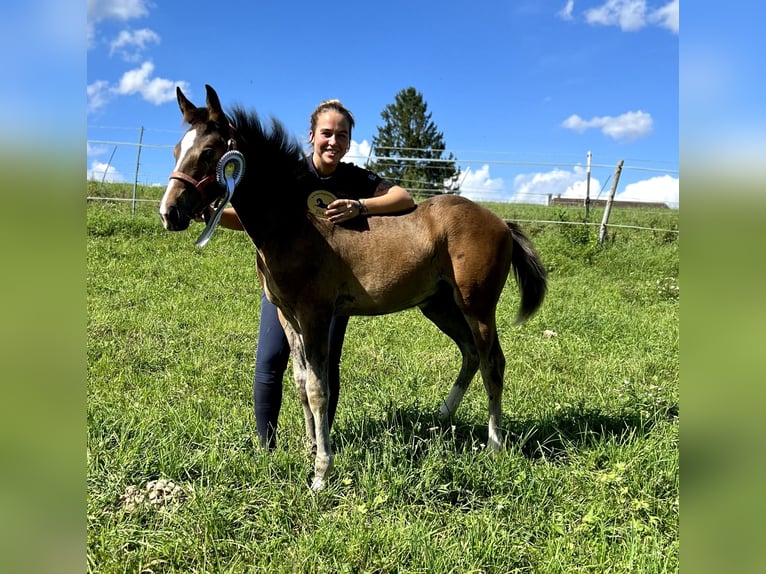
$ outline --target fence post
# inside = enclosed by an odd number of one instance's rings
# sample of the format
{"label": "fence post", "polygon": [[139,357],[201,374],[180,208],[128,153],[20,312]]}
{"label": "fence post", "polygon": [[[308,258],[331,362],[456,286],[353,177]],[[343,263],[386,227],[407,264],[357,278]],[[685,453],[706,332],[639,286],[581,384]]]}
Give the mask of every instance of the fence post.
{"label": "fence post", "polygon": [[617,165],[615,170],[614,179],[606,205],[600,229],[598,241],[599,245],[602,244],[606,234],[606,229],[614,197],[619,180],[624,161],[625,160],[620,160]]}
{"label": "fence post", "polygon": [[140,160],[142,145],[142,140],[144,131],[144,127],[142,125],[140,128],[139,139],[137,149],[137,155],[135,172],[132,196],[132,201],[131,214],[134,215],[136,207],[137,199],[137,183],[139,171],[140,164]]}

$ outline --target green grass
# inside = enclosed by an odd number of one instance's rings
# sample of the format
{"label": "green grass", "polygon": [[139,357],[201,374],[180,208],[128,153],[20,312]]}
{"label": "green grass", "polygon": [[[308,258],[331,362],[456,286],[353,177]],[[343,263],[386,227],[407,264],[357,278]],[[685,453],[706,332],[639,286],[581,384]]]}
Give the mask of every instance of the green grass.
{"label": "green grass", "polygon": [[[511,327],[518,302],[517,287],[510,280],[497,311],[500,335],[507,361],[503,424],[509,436],[507,450],[495,457],[486,451],[486,398],[479,378],[473,382],[452,425],[439,425],[435,415],[457,372],[460,357],[451,342],[415,310],[382,317],[351,319],[344,349],[340,403],[332,435],[337,451],[335,471],[328,490],[313,495],[307,487],[312,468],[305,446],[302,411],[288,371],[280,427],[280,447],[270,456],[256,449],[251,388],[258,321],[259,290],[253,249],[245,235],[220,229],[204,250],[193,247],[202,226],[178,234],[162,231],[154,205],[140,205],[134,217],[126,205],[90,203],[87,210],[88,246],[88,565],[91,572],[632,572],[678,572],[678,240],[674,233],[616,229],[602,248],[596,245],[597,228],[523,223],[550,271],[550,292],[540,312],[522,327]],[[161,478],[173,479],[184,492],[165,505],[140,504],[129,512],[120,500],[128,488]],[[505,218],[579,221],[583,210],[497,204],[489,206]],[[611,222],[677,230],[678,211],[614,210]]]}

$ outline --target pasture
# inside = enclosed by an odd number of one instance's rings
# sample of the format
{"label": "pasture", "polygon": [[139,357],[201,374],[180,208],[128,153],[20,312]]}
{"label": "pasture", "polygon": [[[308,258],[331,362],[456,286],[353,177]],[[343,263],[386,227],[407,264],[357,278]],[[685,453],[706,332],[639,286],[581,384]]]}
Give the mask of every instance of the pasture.
{"label": "pasture", "polygon": [[[498,308],[498,330],[507,361],[503,413],[508,448],[497,456],[486,451],[486,395],[477,376],[451,425],[439,425],[436,414],[460,367],[458,348],[416,310],[387,316],[351,318],[341,368],[341,396],[332,436],[337,454],[329,488],[313,495],[308,486],[312,465],[305,446],[302,410],[288,370],[280,426],[280,446],[272,455],[258,451],[252,408],[252,383],[260,294],[253,248],[245,234],[219,229],[204,249],[193,247],[203,225],[178,233],[163,232],[153,204],[140,204],[134,216],[125,204],[93,202],[87,206],[87,492],[87,551],[89,572],[429,572],[594,572],[677,572],[679,495],[678,235],[660,231],[612,229],[604,246],[597,246],[598,227],[521,222],[549,271],[549,293],[539,313],[521,327],[512,327],[519,295],[511,277]],[[503,218],[578,221],[583,209],[488,204]],[[614,210],[610,222],[677,230],[678,211]]]}

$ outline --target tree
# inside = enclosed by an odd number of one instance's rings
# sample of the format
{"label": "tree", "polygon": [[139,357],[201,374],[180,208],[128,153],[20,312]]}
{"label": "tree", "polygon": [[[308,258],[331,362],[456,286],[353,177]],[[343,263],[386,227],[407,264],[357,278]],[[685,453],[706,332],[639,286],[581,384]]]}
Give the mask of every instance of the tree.
{"label": "tree", "polygon": [[455,167],[455,159],[451,153],[444,159],[445,144],[443,133],[439,131],[432,119],[422,95],[411,86],[397,93],[393,104],[387,105],[381,114],[384,124],[378,127],[378,134],[373,137],[373,148],[376,159],[369,167],[385,178],[404,187],[415,195],[431,195],[443,193],[458,193],[459,170]]}

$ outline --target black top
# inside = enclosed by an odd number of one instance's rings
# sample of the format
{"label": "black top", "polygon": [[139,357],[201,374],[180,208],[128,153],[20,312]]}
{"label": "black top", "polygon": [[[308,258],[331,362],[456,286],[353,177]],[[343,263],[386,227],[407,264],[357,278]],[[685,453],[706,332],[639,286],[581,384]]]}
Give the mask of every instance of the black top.
{"label": "black top", "polygon": [[380,176],[368,170],[347,162],[340,162],[331,176],[323,177],[318,174],[310,154],[306,159],[308,170],[308,175],[305,182],[307,194],[319,190],[329,191],[338,198],[347,199],[371,198],[382,180]]}

